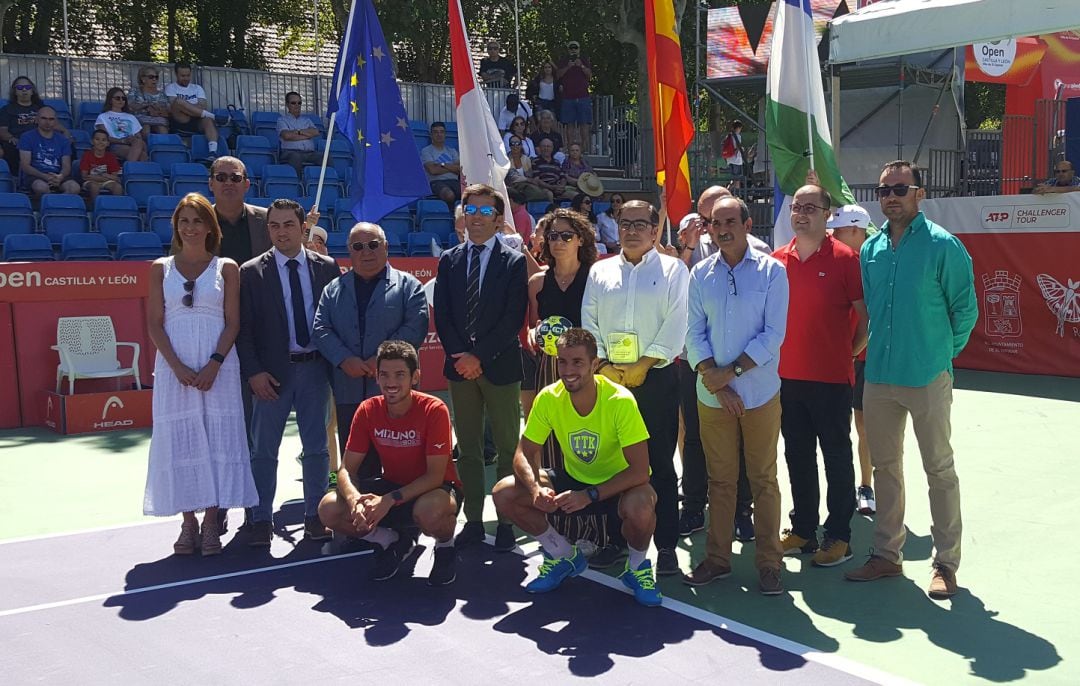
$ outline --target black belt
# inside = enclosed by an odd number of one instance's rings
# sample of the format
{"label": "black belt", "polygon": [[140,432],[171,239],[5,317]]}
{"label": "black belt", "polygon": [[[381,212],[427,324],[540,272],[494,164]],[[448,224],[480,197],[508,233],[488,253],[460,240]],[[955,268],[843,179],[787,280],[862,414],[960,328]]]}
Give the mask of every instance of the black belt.
{"label": "black belt", "polygon": [[319,351],[310,351],[312,352],[298,353],[290,353],[290,363],[299,363],[317,360],[321,358]]}

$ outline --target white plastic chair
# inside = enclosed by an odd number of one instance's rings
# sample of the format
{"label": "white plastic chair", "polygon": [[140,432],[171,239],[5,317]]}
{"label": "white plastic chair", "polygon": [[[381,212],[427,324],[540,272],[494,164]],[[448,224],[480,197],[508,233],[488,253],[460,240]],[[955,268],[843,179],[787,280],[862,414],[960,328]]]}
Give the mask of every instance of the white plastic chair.
{"label": "white plastic chair", "polygon": [[[133,376],[137,389],[141,390],[139,370],[140,344],[136,342],[117,342],[111,316],[86,316],[82,317],[60,317],[57,326],[57,345],[51,346],[52,350],[58,351],[60,360],[57,370],[56,391],[60,395],[63,376],[67,376],[69,381],[69,395],[74,395],[75,378],[103,378]],[[118,345],[133,348],[132,367],[122,368],[117,356]]]}

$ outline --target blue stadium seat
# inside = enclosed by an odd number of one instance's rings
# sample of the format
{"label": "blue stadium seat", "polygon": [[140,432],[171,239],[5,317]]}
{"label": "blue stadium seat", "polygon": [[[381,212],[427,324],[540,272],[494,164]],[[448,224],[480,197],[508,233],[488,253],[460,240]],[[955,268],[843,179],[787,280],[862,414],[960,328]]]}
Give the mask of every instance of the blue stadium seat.
{"label": "blue stadium seat", "polygon": [[55,258],[50,241],[44,234],[26,233],[22,234],[10,234],[5,236],[3,244],[4,250],[4,260],[9,262],[22,261],[53,261]]}
{"label": "blue stadium seat", "polygon": [[94,123],[99,115],[101,114],[103,105],[101,101],[82,101],[78,107],[78,120],[75,125],[91,134],[94,129]]}
{"label": "blue stadium seat", "polygon": [[275,198],[249,198],[245,197],[245,202],[248,204],[264,208],[269,208]]}
{"label": "blue stadium seat", "polygon": [[[330,147],[331,151],[330,156],[329,166],[334,168],[340,179],[351,179],[351,166],[354,154],[351,144],[338,132],[331,140]],[[324,139],[316,139],[316,151],[322,154],[326,147],[326,143]]]}
{"label": "blue stadium seat", "polygon": [[64,237],[69,234],[76,233],[88,233],[90,226],[89,219],[84,200],[80,196],[68,194],[49,194],[41,198],[41,228],[55,247],[61,245]]}
{"label": "blue stadium seat", "polygon": [[180,162],[172,165],[169,174],[172,186],[172,195],[182,196],[192,192],[199,193],[205,196],[209,194],[208,183],[209,171],[204,165],[194,162]]}
{"label": "blue stadium seat", "polygon": [[151,260],[161,257],[163,253],[161,240],[154,234],[149,232],[123,232],[118,235],[116,255],[117,259],[122,261]]}
{"label": "blue stadium seat", "polygon": [[[319,202],[319,211],[321,214],[328,215],[332,214],[336,202],[336,198],[332,198],[327,195],[324,189],[324,193]],[[315,198],[313,195],[294,198],[303,208],[306,213],[315,203]]]}
{"label": "blue stadium seat", "polygon": [[446,245],[449,239],[449,234],[453,234],[453,214],[441,200],[423,199],[418,202],[416,221],[416,226],[418,231],[435,233],[439,238],[441,244]]}
{"label": "blue stadium seat", "polygon": [[420,133],[414,132],[413,135],[414,141],[418,151],[422,151],[426,147],[431,144],[431,140],[429,134],[425,133]]}
{"label": "blue stadium seat", "polygon": [[37,227],[28,195],[20,193],[0,193],[0,235],[34,233]]}
{"label": "blue stadium seat", "polygon": [[528,213],[535,218],[542,217],[546,212],[547,207],[551,204],[547,201],[530,201],[526,203],[526,208]]}
{"label": "blue stadium seat", "polygon": [[58,122],[69,130],[73,128],[73,121],[71,109],[66,101],[62,99],[44,98],[43,104],[53,108],[56,112]]}
{"label": "blue stadium seat", "polygon": [[595,212],[597,216],[607,211],[611,208],[611,203],[608,201],[594,200],[592,206],[593,211]]}
{"label": "blue stadium seat", "polygon": [[276,112],[262,111],[256,111],[252,113],[251,122],[251,130],[254,135],[264,137],[276,144],[278,140],[278,135],[276,129],[277,121],[280,115]]}
{"label": "blue stadium seat", "polygon": [[[203,162],[208,161],[210,155],[207,137],[202,134],[195,134],[191,136],[190,159],[194,162]],[[218,145],[217,156],[226,156],[232,154],[225,137],[221,136],[218,141]]]}
{"label": "blue stadium seat", "polygon": [[106,238],[98,233],[71,233],[63,236],[61,247],[61,260],[98,261],[111,261],[113,258],[110,252]]}
{"label": "blue stadium seat", "polygon": [[15,181],[11,174],[6,160],[0,159],[0,193],[13,193],[15,189]]}
{"label": "blue stadium seat", "polygon": [[408,256],[433,256],[432,241],[440,243],[440,237],[434,233],[422,232],[414,232],[407,235],[406,242],[406,251]]}
{"label": "blue stadium seat", "polygon": [[388,236],[392,235],[396,236],[403,241],[407,235],[412,232],[413,226],[411,217],[398,215],[389,215],[378,222]]}
{"label": "blue stadium seat", "polygon": [[261,180],[264,167],[276,163],[275,152],[276,148],[266,137],[257,135],[241,135],[236,138],[236,156],[243,160],[247,168],[249,177]]}
{"label": "blue stadium seat", "polygon": [[348,233],[337,232],[332,233],[328,233],[327,244],[327,249],[330,256],[335,257],[349,257],[349,252],[347,243],[348,237]]}
{"label": "blue stadium seat", "polygon": [[99,195],[96,199],[93,213],[95,230],[105,236],[110,245],[116,245],[119,234],[126,232],[141,232],[143,227],[136,200],[129,196]]}
{"label": "blue stadium seat", "polygon": [[122,175],[123,185],[125,194],[135,198],[140,210],[146,209],[147,198],[154,195],[166,195],[169,191],[161,165],[155,162],[126,162],[123,164]]}
{"label": "blue stadium seat", "polygon": [[[305,195],[315,196],[317,189],[322,166],[306,166],[303,170],[302,182]],[[332,166],[327,166],[324,182],[324,193],[326,187],[333,187],[343,191],[341,184],[341,180],[337,172]]]}
{"label": "blue stadium seat", "polygon": [[320,134],[325,136],[327,129],[326,123],[321,115],[313,112],[302,112],[300,116],[309,118],[314,123],[316,128],[319,130]]}
{"label": "blue stadium seat", "polygon": [[217,120],[217,127],[219,134],[222,138],[228,138],[249,133],[249,127],[246,115],[242,109],[232,108],[212,108]]}
{"label": "blue stadium seat", "polygon": [[345,198],[339,198],[334,205],[334,220],[335,230],[339,232],[346,232],[357,222],[351,212],[352,203],[351,199]]}
{"label": "blue stadium seat", "polygon": [[73,168],[77,167],[80,160],[85,152],[91,149],[91,134],[85,130],[80,128],[71,128],[69,130],[72,135],[73,139],[74,156],[72,162]]}
{"label": "blue stadium seat", "polygon": [[262,181],[262,192],[265,197],[272,198],[294,198],[302,195],[302,191],[296,170],[291,165],[277,164],[268,164],[263,168]]}
{"label": "blue stadium seat", "polygon": [[388,256],[406,256],[405,246],[401,237],[396,234],[387,233]]}
{"label": "blue stadium seat", "polygon": [[182,198],[181,196],[156,195],[148,197],[146,209],[147,230],[156,234],[160,240],[162,245],[169,245],[172,240],[172,216],[178,204]]}
{"label": "blue stadium seat", "polygon": [[190,161],[190,152],[178,134],[156,134],[150,133],[148,137],[149,160],[161,164],[163,169],[171,171],[172,165]]}

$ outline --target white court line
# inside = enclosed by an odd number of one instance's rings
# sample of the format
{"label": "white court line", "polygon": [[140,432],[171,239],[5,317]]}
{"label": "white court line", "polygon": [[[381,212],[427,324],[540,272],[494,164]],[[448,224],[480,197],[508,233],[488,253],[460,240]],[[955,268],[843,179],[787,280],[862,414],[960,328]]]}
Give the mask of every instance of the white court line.
{"label": "white court line", "polygon": [[154,518],[121,524],[96,527],[78,530],[4,539],[0,539],[0,545],[38,541],[70,536],[74,536],[123,529],[180,521],[169,518]]}
{"label": "white court line", "polygon": [[121,597],[214,581],[251,575],[269,571],[274,571],[321,563],[326,561],[346,559],[371,554],[370,549],[350,553],[321,557],[276,565],[221,574],[114,592],[97,594],[71,599],[0,611],[0,618],[33,612],[99,601],[115,597]]}

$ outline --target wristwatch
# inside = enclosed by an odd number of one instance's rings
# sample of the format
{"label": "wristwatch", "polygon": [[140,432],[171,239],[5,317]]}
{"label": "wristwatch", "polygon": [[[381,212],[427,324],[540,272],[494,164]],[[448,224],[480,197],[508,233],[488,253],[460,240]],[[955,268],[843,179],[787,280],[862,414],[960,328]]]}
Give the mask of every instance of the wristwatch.
{"label": "wristwatch", "polygon": [[597,486],[589,486],[586,488],[586,492],[592,502],[596,502],[600,501],[600,495]]}
{"label": "wristwatch", "polygon": [[733,372],[736,377],[741,377],[744,372],[743,367],[736,362],[733,366]]}
{"label": "wristwatch", "polygon": [[218,362],[219,364],[223,364],[225,361],[225,357],[219,353],[215,352],[210,355],[210,360]]}
{"label": "wristwatch", "polygon": [[395,505],[400,504],[403,500],[403,495],[400,490],[395,490],[390,493],[390,495]]}

